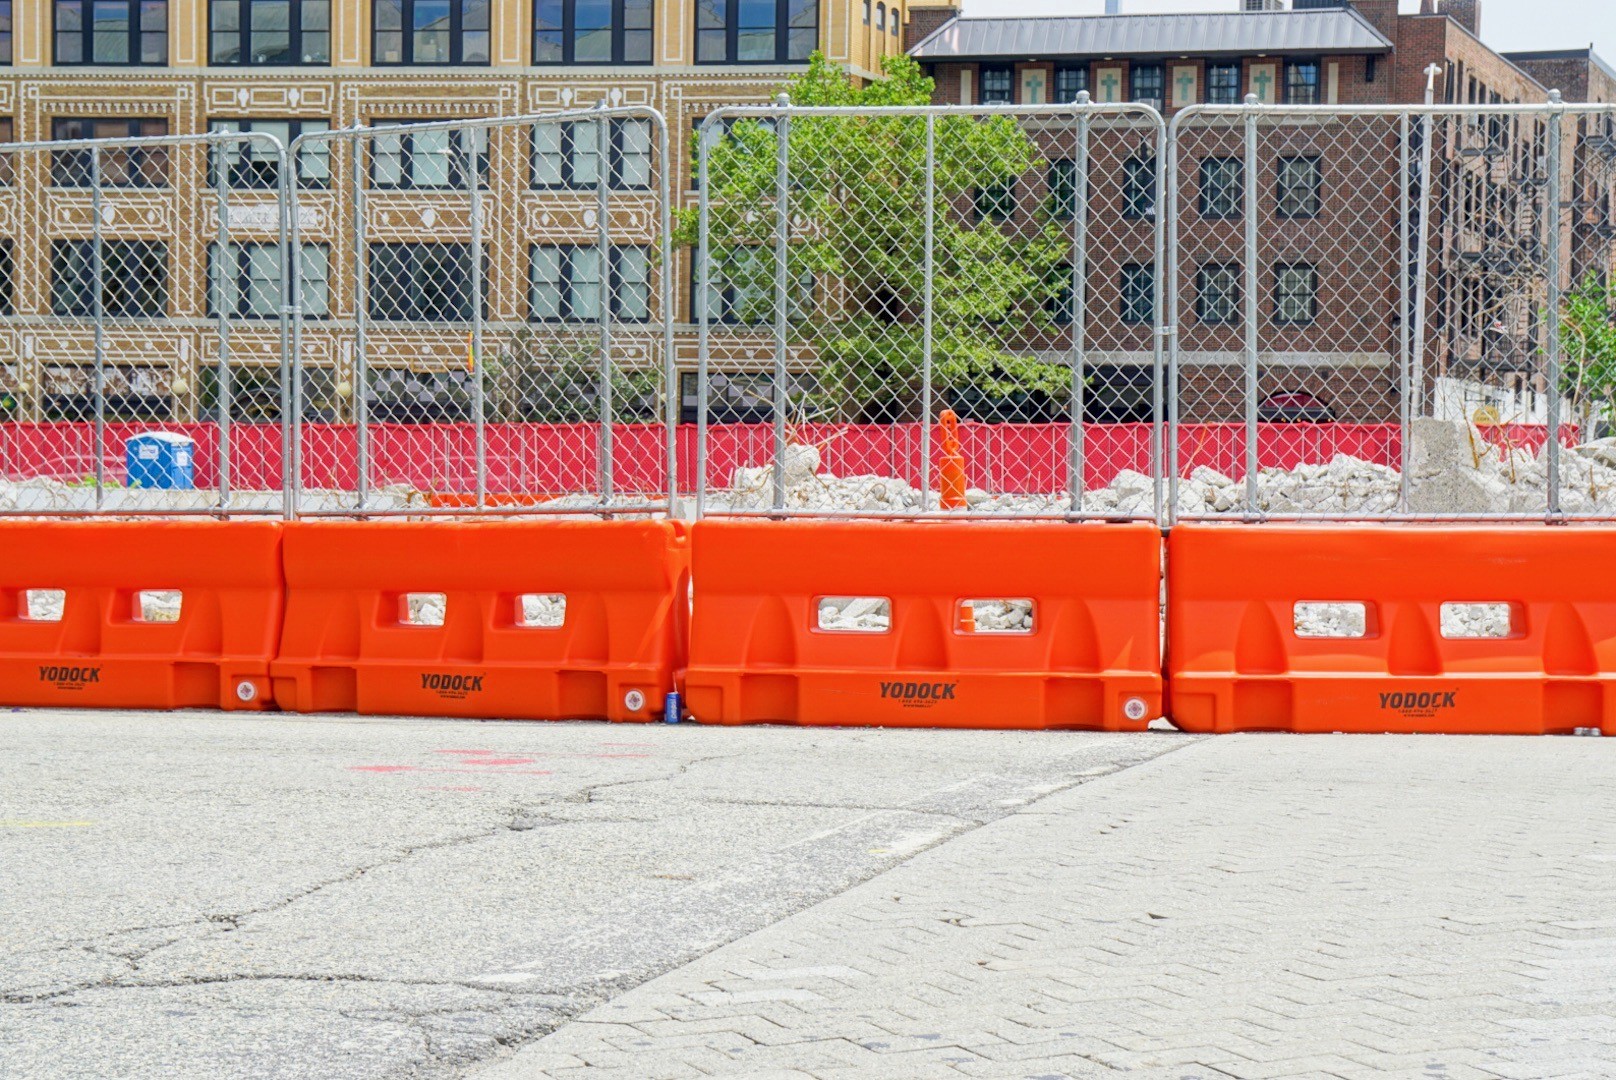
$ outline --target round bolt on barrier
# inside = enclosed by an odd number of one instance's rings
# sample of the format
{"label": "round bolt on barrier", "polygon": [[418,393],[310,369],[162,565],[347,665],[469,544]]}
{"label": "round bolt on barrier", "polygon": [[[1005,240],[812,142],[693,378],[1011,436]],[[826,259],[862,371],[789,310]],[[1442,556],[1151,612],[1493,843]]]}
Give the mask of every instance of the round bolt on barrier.
{"label": "round bolt on barrier", "polygon": [[1146,718],[1148,707],[1146,702],[1142,698],[1134,697],[1128,699],[1124,704],[1124,714],[1129,721],[1139,721]]}
{"label": "round bolt on barrier", "polygon": [[645,707],[646,701],[644,694],[638,690],[630,690],[625,694],[624,701],[624,705],[627,710],[631,712],[637,712],[641,710]]}
{"label": "round bolt on barrier", "polygon": [[247,680],[243,680],[236,685],[236,695],[241,702],[246,703],[250,703],[256,699],[258,692],[256,685],[252,682]]}

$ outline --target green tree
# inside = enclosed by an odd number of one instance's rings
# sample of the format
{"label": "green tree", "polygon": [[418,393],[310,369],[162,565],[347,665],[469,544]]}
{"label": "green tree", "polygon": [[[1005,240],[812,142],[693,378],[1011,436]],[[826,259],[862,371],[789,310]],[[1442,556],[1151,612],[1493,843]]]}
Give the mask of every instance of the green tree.
{"label": "green tree", "polygon": [[[1029,215],[1000,222],[994,194],[1045,165],[1037,147],[1014,117],[947,116],[934,122],[934,200],[925,203],[926,123],[921,116],[863,115],[844,117],[792,117],[787,140],[791,234],[787,262],[793,297],[792,340],[811,347],[818,367],[822,410],[844,420],[884,419],[917,414],[923,350],[924,236],[928,211],[934,224],[933,363],[938,406],[965,397],[1012,398],[1031,393],[1062,402],[1070,392],[1070,368],[1039,360],[1025,342],[1054,330],[1050,312],[1070,281],[1068,228],[1040,206]],[[731,126],[709,145],[710,239],[715,274],[734,290],[737,321],[771,323],[774,303],[777,143],[773,125],[746,119]],[[933,82],[909,56],[887,57],[883,79],[857,86],[844,70],[815,52],[808,69],[783,87],[792,104],[811,106],[925,105],[932,101]],[[685,246],[699,240],[698,210],[690,206],[677,214],[676,241]]]}
{"label": "green tree", "polygon": [[1597,275],[1591,273],[1563,297],[1559,323],[1561,339],[1563,389],[1575,408],[1590,421],[1616,421],[1616,287],[1601,281]]}

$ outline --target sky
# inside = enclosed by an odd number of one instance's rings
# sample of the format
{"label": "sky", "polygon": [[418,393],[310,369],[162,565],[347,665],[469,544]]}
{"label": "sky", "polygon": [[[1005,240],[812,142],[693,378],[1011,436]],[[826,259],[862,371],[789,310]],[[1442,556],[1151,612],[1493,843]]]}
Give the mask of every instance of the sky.
{"label": "sky", "polygon": [[[1585,47],[1591,43],[1604,59],[1616,66],[1616,0],[1483,0],[1481,38],[1497,51],[1522,51]],[[1104,0],[963,0],[966,16],[997,16],[1079,14],[1098,14],[1104,11]],[[1123,13],[1143,13],[1188,11],[1238,11],[1238,0],[1122,0]],[[1419,0],[1402,0],[1402,11],[1418,12]]]}

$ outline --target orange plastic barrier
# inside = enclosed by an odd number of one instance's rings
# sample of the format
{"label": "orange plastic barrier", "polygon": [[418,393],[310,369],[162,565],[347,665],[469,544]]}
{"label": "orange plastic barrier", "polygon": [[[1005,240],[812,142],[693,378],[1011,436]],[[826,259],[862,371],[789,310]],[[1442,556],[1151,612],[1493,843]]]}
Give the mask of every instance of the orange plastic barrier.
{"label": "orange plastic barrier", "polygon": [[[1161,713],[1159,612],[1160,534],[1152,525],[955,522],[790,522],[707,520],[694,526],[695,597],[685,703],[701,722],[1024,729],[1067,728],[1138,729]],[[987,632],[984,616],[965,607],[972,600],[1030,602],[1031,632]],[[840,605],[846,612],[876,608],[884,600],[890,615],[886,631],[821,629],[821,604]]]}
{"label": "orange plastic barrier", "polygon": [[[1616,577],[1616,534],[1594,529],[1522,527],[1320,526],[1315,527],[1184,525],[1173,530],[1168,547],[1168,647],[1169,715],[1179,727],[1200,733],[1254,730],[1535,734],[1597,728],[1616,736]],[[1296,604],[1362,604],[1346,638],[1299,636]],[[1449,633],[1474,631],[1452,615],[1487,604],[1494,612],[1489,630],[1508,637],[1444,637],[1443,605],[1466,605],[1450,611]],[[1303,619],[1303,627],[1316,634],[1320,624]]]}
{"label": "orange plastic barrier", "polygon": [[[286,527],[287,610],[280,654],[272,666],[277,702],[290,710],[523,719],[659,720],[682,650],[688,619],[689,545],[683,527],[665,522],[496,521],[486,523],[295,522]],[[559,625],[534,623],[524,614],[529,597],[565,597]],[[423,600],[442,619],[439,626],[410,621]]]}
{"label": "orange plastic barrier", "polygon": [[269,663],[276,649],[282,615],[281,524],[274,522],[211,522],[14,521],[0,523],[0,703],[15,706],[64,706],[158,709],[186,708],[263,709],[270,706]]}

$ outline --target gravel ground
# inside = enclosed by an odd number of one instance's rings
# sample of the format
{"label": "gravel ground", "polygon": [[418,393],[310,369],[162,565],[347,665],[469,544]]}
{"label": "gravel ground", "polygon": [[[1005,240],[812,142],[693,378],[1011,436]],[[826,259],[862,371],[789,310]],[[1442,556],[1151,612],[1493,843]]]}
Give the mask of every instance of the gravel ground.
{"label": "gravel ground", "polygon": [[37,711],[0,714],[0,1009],[0,1078],[336,1078],[452,1075],[532,1040],[616,994],[1043,798],[1194,742],[1183,735],[719,728]]}

